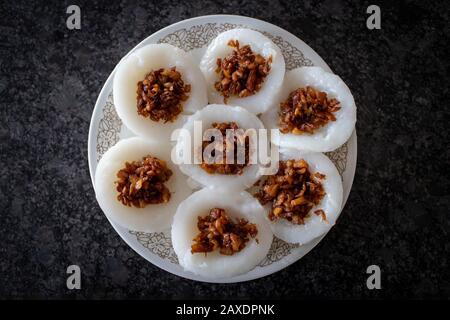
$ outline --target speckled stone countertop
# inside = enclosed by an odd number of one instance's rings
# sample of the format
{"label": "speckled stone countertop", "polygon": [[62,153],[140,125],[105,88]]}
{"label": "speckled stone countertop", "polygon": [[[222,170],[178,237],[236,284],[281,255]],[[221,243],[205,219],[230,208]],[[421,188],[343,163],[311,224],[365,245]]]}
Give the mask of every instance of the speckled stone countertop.
{"label": "speckled stone countertop", "polygon": [[[450,296],[449,250],[450,164],[449,131],[449,5],[419,1],[375,1],[381,8],[381,30],[367,30],[366,25],[366,1],[354,3],[342,0],[308,1],[257,1],[243,5],[238,1],[159,1],[140,2],[72,1],[82,8],[82,30],[68,30],[65,25],[67,2],[1,1],[0,6],[0,267],[0,298],[349,298],[446,298]],[[100,89],[119,59],[144,38],[163,27],[190,17],[220,13],[245,15],[268,21],[293,33],[310,45],[351,88],[358,107],[358,161],[353,189],[338,223],[321,243],[300,261],[273,275],[247,283],[223,285],[193,282],[167,273],[147,262],[125,244],[107,221],[96,202],[88,171],[87,140],[91,114]],[[77,263],[82,268],[82,290],[69,291],[66,287],[66,266]],[[366,267],[372,264],[380,265],[382,272],[382,290],[368,290],[366,286]]]}

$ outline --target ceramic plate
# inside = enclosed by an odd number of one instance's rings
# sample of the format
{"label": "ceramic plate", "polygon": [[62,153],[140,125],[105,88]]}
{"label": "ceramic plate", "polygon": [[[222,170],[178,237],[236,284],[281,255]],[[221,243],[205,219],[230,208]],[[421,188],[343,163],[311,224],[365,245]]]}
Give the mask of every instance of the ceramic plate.
{"label": "ceramic plate", "polygon": [[[185,20],[167,27],[151,35],[136,46],[130,52],[150,43],[169,43],[191,53],[198,61],[211,40],[215,38],[220,32],[239,27],[250,28],[261,32],[270,38],[282,50],[286,63],[287,70],[302,66],[319,66],[330,72],[329,67],[314,50],[294,35],[274,25],[248,17],[224,15],[212,15]],[[170,232],[148,233],[138,232],[124,228],[110,221],[115,230],[130,247],[151,263],[167,271],[182,277],[200,281],[227,283],[246,281],[262,277],[281,270],[301,258],[317,245],[323,237],[317,239],[305,245],[292,245],[275,238],[267,256],[259,265],[249,272],[235,277],[215,280],[206,279],[186,271],[179,265],[171,244]],[[98,161],[107,150],[121,139],[132,136],[131,132],[123,125],[116,113],[112,96],[114,69],[103,86],[95,105],[90,126],[88,145],[88,152],[90,175],[94,177]],[[351,188],[355,172],[357,152],[357,145],[356,132],[353,132],[352,136],[342,147],[326,155],[336,164],[343,180],[344,196],[344,206]]]}

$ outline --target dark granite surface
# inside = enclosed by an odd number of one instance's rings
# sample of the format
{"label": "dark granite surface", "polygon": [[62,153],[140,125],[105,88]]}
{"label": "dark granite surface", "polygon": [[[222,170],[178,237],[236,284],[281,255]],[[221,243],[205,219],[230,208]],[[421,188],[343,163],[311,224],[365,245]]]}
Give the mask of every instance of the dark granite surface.
{"label": "dark granite surface", "polygon": [[[450,160],[449,137],[449,11],[446,2],[374,1],[382,9],[382,29],[371,31],[365,27],[367,1],[356,2],[332,0],[318,1],[261,1],[240,5],[241,1],[189,2],[159,0],[140,2],[58,1],[1,1],[0,10],[0,298],[241,298],[264,297],[381,298],[448,298],[450,294],[449,252]],[[321,55],[334,71],[344,79],[353,92],[358,108],[358,162],[354,185],[346,206],[337,224],[323,241],[303,259],[280,272],[258,280],[240,284],[219,285],[193,282],[165,272],[147,262],[126,245],[109,224],[96,202],[88,171],[87,140],[90,118],[96,98],[104,82],[120,58],[137,43],[158,29],[187,18],[217,13],[238,14],[258,18],[275,24],[300,37]],[[66,290],[66,266],[77,263],[82,268],[82,289],[77,291]],[[77,3],[82,11],[82,30],[70,31],[65,26],[66,6]],[[376,263],[382,268],[382,289],[370,291],[366,287],[366,267]]]}

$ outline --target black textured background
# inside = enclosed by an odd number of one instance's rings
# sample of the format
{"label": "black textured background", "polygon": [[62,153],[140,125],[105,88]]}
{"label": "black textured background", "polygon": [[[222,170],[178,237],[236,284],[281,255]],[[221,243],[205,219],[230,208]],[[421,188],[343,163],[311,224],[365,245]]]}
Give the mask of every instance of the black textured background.
{"label": "black textured background", "polygon": [[[352,2],[343,0],[303,1],[266,0],[242,3],[238,1],[156,1],[128,2],[75,0],[70,2],[0,1],[0,16],[0,298],[250,298],[254,297],[391,298],[450,298],[449,252],[449,210],[450,204],[449,159],[449,11],[445,1],[374,1],[382,10],[382,29],[370,31],[365,27],[367,1]],[[104,82],[120,58],[145,37],[163,27],[187,18],[218,13],[247,15],[273,23],[293,33],[310,45],[351,88],[358,107],[358,164],[352,192],[338,223],[321,243],[302,260],[276,274],[248,283],[223,285],[199,283],[180,278],[161,270],[147,262],[128,247],[113,230],[96,203],[89,175],[87,157],[87,141],[90,118],[96,98]],[[77,263],[82,268],[82,290],[73,292],[66,289],[66,266]],[[69,31],[65,25],[66,7],[70,4],[79,4],[82,15],[82,30]],[[366,287],[366,267],[376,263],[382,268],[382,289],[370,291]]]}

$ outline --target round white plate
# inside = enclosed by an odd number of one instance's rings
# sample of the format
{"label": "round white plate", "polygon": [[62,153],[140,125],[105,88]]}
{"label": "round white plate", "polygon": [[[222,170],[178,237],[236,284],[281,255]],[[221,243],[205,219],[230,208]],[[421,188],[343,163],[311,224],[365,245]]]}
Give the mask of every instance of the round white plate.
{"label": "round white plate", "polygon": [[[317,65],[331,72],[331,70],[318,54],[302,41],[287,31],[266,22],[247,17],[227,15],[213,15],[188,19],[169,26],[151,35],[136,46],[130,52],[150,43],[169,43],[190,52],[199,60],[210,41],[221,32],[238,27],[250,28],[261,32],[270,38],[282,50],[286,63],[287,70],[302,66]],[[135,232],[122,227],[110,221],[113,227],[127,244],[148,261],[165,270],[179,276],[199,281],[229,283],[252,280],[274,273],[286,267],[301,258],[319,243],[323,237],[301,246],[286,243],[275,237],[269,254],[259,265],[249,272],[235,277],[215,280],[206,279],[185,271],[178,263],[177,258],[171,246],[170,232],[150,233]],[[94,108],[90,126],[88,145],[88,154],[90,174],[93,179],[98,161],[105,152],[118,141],[133,134],[122,124],[116,113],[112,96],[114,70],[108,78],[101,91]],[[327,154],[336,165],[343,179],[344,195],[343,207],[349,195],[355,173],[357,152],[357,144],[356,133],[354,132],[348,142],[338,149]]]}

